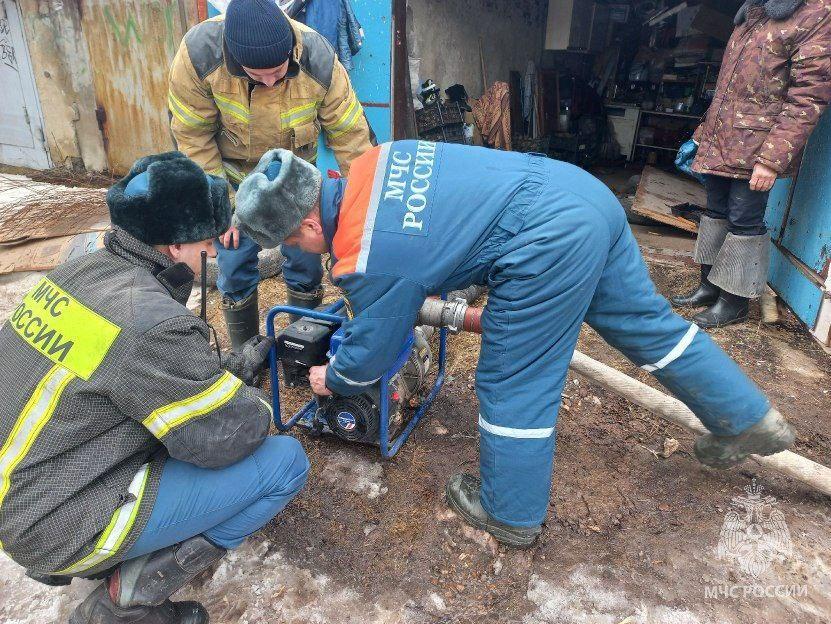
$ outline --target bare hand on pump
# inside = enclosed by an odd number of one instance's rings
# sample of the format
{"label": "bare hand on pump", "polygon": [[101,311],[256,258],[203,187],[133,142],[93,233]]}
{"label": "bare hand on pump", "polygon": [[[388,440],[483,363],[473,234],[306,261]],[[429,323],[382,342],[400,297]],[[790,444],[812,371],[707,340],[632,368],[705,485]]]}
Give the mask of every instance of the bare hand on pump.
{"label": "bare hand on pump", "polygon": [[309,379],[311,387],[314,393],[319,396],[331,396],[332,392],[326,387],[326,376],[328,365],[310,367],[309,373]]}

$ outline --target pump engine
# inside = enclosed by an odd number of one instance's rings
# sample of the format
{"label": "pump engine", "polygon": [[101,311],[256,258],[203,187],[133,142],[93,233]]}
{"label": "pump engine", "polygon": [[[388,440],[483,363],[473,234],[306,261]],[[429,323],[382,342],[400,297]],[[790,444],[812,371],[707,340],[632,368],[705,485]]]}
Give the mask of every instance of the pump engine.
{"label": "pump engine", "polygon": [[[284,385],[289,388],[309,387],[309,369],[313,366],[324,365],[335,356],[343,338],[343,331],[335,322],[303,317],[276,335],[276,358],[282,368]],[[347,441],[374,444],[378,444],[382,413],[382,390],[380,381],[368,387],[362,394],[350,396],[317,397],[318,408],[310,421],[299,423],[319,432],[330,432]],[[415,327],[412,338],[403,347],[409,350],[406,361],[399,371],[390,377],[386,389],[386,409],[390,437],[394,437],[408,422],[413,410],[419,406],[429,391],[427,377],[432,361],[432,354],[424,329]]]}

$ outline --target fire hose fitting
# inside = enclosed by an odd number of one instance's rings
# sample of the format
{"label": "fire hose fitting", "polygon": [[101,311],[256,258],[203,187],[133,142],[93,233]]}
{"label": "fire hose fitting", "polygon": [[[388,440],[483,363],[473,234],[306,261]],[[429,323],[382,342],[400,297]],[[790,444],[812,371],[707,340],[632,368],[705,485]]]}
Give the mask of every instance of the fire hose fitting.
{"label": "fire hose fitting", "polygon": [[424,303],[419,313],[417,324],[443,328],[447,328],[450,333],[458,333],[462,331],[467,331],[481,334],[481,321],[482,309],[469,306],[467,302],[461,298],[451,301],[429,298]]}

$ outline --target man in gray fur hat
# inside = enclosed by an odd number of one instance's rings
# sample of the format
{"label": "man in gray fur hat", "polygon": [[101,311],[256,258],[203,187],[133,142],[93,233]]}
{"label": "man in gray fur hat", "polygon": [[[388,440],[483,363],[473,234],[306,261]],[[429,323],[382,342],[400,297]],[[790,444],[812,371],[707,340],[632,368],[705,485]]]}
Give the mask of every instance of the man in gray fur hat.
{"label": "man in gray fur hat", "polygon": [[466,522],[512,547],[529,547],[538,536],[549,509],[558,406],[572,355],[584,321],[643,370],[648,371],[691,409],[709,430],[694,443],[696,458],[708,466],[728,469],[753,454],[767,455],[790,447],[795,435],[785,419],[739,367],[697,326],[673,313],[652,284],[619,202],[604,184],[580,168],[540,156],[420,140],[404,140],[372,148],[353,162],[348,180],[322,179],[316,169],[285,150],[269,151],[239,188],[235,218],[240,228],[266,248],[283,243],[316,253],[331,252],[330,275],[348,303],[349,318],[342,324],[343,340],[329,364],[311,368],[308,379],[315,394],[349,396],[365,392],[390,370],[427,297],[477,284],[489,286],[489,298],[481,319],[483,338],[475,382],[479,406],[480,478],[468,473],[452,476],[446,489],[448,503]]}

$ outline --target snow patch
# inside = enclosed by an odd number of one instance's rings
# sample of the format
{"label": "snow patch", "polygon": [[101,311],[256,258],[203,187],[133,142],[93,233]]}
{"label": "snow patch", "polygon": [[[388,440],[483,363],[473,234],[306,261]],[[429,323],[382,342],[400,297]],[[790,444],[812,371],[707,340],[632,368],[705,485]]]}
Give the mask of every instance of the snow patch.
{"label": "snow patch", "polygon": [[0,621],[4,624],[43,624],[49,622],[66,622],[75,606],[98,585],[96,581],[75,580],[71,585],[62,587],[49,587],[26,577],[23,568],[11,560],[4,554],[0,553]]}
{"label": "snow patch", "polygon": [[322,470],[320,477],[328,483],[340,489],[344,489],[359,494],[364,494],[370,499],[375,499],[387,492],[387,487],[382,485],[383,467],[379,462],[371,462],[342,451],[338,451],[330,456]]}
{"label": "snow patch", "polygon": [[400,615],[368,602],[352,588],[341,586],[329,578],[291,565],[279,551],[269,552],[269,545],[260,538],[253,538],[231,553],[221,562],[216,571],[201,587],[180,592],[175,598],[200,600],[210,612],[212,624],[251,624],[265,622],[278,622],[288,624],[319,624],[340,622],[347,623],[397,624],[404,621]]}
{"label": "snow patch", "polygon": [[536,611],[524,617],[523,624],[618,624],[622,622],[629,624],[705,624],[696,615],[688,611],[661,605],[648,606],[631,600],[625,592],[608,588],[610,583],[593,574],[587,568],[580,566],[572,573],[565,584],[559,582],[555,584],[536,575],[531,576],[526,597],[538,607]]}
{"label": "snow patch", "polygon": [[[223,559],[212,576],[207,573],[197,578],[192,584],[176,594],[173,600],[196,600],[204,604],[210,614],[212,624],[260,624],[264,622],[278,622],[284,624],[405,624],[419,620],[408,615],[407,609],[393,611],[369,602],[353,589],[339,584],[327,577],[293,565],[278,551],[269,552],[269,544],[256,535]],[[0,553],[0,621],[4,624],[43,624],[47,622],[65,622],[74,608],[96,586],[97,581],[74,580],[70,586],[55,588],[45,586],[25,577],[23,569]]]}
{"label": "snow patch", "polygon": [[4,323],[20,303],[26,294],[37,284],[44,274],[39,272],[16,272],[14,273],[0,275],[0,324]]}

